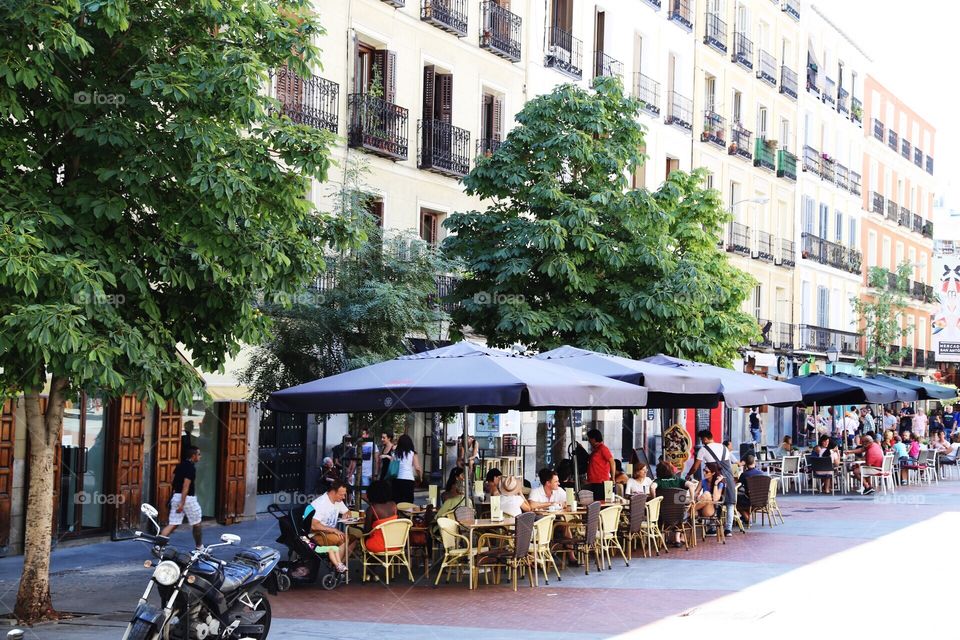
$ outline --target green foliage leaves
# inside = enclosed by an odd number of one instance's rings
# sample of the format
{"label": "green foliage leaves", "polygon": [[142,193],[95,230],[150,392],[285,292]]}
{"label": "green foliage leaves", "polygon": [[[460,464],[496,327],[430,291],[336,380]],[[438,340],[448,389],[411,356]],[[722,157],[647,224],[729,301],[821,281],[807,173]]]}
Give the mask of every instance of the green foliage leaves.
{"label": "green foliage leaves", "polygon": [[857,366],[870,373],[879,373],[899,359],[898,355],[889,351],[888,347],[897,345],[901,338],[910,334],[912,327],[903,323],[904,310],[907,305],[906,292],[913,269],[913,265],[907,261],[899,264],[895,274],[881,267],[871,267],[868,272],[868,285],[879,293],[868,298],[853,298],[852,306],[866,341],[865,355],[856,362]]}
{"label": "green foliage leaves", "polygon": [[286,64],[305,76],[318,66],[318,51],[310,42],[321,30],[308,2],[297,0],[193,0],[177,3],[116,0],[56,0],[46,3],[3,3],[0,7],[0,105],[6,116],[0,127],[0,287],[0,384],[9,391],[42,387],[47,374],[65,376],[79,388],[145,393],[157,403],[172,398],[186,405],[201,383],[176,354],[181,343],[199,366],[212,371],[242,342],[255,342],[264,337],[269,323],[256,303],[258,294],[293,295],[323,267],[323,247],[351,239],[350,226],[315,212],[307,196],[310,182],[326,180],[332,135],[279,116],[274,100],[262,93],[270,70]]}
{"label": "green foliage leaves", "polygon": [[701,187],[703,175],[674,172],[656,192],[628,189],[627,175],[645,159],[640,152],[645,135],[636,118],[640,103],[624,96],[618,79],[600,78],[591,93],[568,84],[529,102],[517,117],[519,124],[493,156],[481,160],[464,181],[468,192],[488,200],[487,210],[453,214],[445,224],[451,232],[443,245],[449,254],[464,261],[468,275],[455,292],[461,306],[453,313],[456,324],[486,336],[493,345],[509,345],[517,341],[544,350],[566,343],[639,357],[661,352],[726,366],[757,331],[755,320],[739,310],[754,283],[750,277],[731,266],[718,248],[719,233],[727,218],[718,193]]}

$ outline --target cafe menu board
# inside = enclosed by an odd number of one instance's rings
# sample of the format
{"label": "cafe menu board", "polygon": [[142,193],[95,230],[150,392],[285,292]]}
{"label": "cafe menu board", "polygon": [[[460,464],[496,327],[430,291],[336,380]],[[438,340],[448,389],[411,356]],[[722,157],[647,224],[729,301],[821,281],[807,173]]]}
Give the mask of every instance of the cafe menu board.
{"label": "cafe menu board", "polygon": [[696,431],[705,430],[711,430],[711,409],[701,408],[696,410]]}

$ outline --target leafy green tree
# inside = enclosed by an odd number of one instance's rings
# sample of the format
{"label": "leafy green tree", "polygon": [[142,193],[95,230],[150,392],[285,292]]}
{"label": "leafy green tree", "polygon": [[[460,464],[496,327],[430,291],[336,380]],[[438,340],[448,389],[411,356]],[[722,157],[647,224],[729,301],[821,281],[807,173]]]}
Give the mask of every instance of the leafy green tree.
{"label": "leafy green tree", "polygon": [[451,232],[443,247],[453,257],[463,260],[467,276],[456,289],[455,325],[483,334],[492,345],[506,346],[519,342],[539,351],[566,344],[642,358],[660,352],[726,367],[758,331],[755,319],[740,310],[753,285],[751,277],[732,266],[718,246],[723,227],[730,218],[717,191],[703,188],[703,174],[676,171],[655,191],[631,189],[627,178],[643,161],[644,131],[637,118],[640,102],[625,96],[617,78],[600,78],[592,92],[568,84],[528,102],[517,116],[518,124],[493,156],[480,160],[464,181],[467,193],[485,199],[486,210],[455,213],[444,223]]}
{"label": "leafy green tree", "polygon": [[[255,305],[257,294],[294,295],[323,267],[323,245],[346,239],[347,227],[315,213],[307,194],[310,181],[326,179],[332,135],[279,117],[279,104],[262,93],[270,70],[286,65],[305,77],[320,64],[311,40],[322,31],[308,3],[297,0],[199,2],[52,0],[46,3],[6,2],[0,5],[0,109],[0,171],[0,384],[8,395],[23,394],[29,438],[29,468],[24,567],[14,612],[25,621],[54,615],[49,584],[54,448],[60,444],[65,399],[76,390],[139,394],[150,401],[188,404],[201,383],[178,359],[176,348],[182,342],[199,366],[212,371],[243,342],[254,343],[265,337],[269,322]],[[40,411],[40,393],[50,396],[45,414]]]}
{"label": "leafy green tree", "polygon": [[888,347],[899,343],[900,339],[910,334],[913,328],[908,325],[904,326],[904,310],[907,306],[906,292],[913,269],[912,265],[906,261],[899,264],[895,273],[881,267],[870,267],[868,274],[868,283],[877,293],[867,298],[853,298],[852,305],[858,324],[865,339],[864,355],[857,361],[856,365],[869,373],[876,374],[888,367],[899,357],[889,351]]}

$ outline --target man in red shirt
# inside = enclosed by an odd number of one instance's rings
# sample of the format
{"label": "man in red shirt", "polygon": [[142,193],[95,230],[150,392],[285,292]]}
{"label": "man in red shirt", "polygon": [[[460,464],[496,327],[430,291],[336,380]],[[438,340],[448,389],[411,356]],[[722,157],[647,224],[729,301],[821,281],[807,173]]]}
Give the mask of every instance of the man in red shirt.
{"label": "man in red shirt", "polygon": [[[860,448],[863,452],[865,466],[873,467],[879,470],[882,467],[884,454],[881,446],[877,443],[869,436],[863,436],[861,440],[861,446]],[[856,477],[861,478],[863,487],[862,494],[866,495],[874,493],[874,489],[869,476],[862,476],[860,466],[853,468],[853,473]]]}
{"label": "man in red shirt", "polygon": [[588,488],[593,491],[595,500],[602,500],[604,496],[604,481],[614,481],[616,474],[616,465],[615,460],[610,450],[603,442],[603,434],[597,429],[592,429],[587,432],[588,441],[591,447],[591,453],[588,461],[587,472],[587,478]]}

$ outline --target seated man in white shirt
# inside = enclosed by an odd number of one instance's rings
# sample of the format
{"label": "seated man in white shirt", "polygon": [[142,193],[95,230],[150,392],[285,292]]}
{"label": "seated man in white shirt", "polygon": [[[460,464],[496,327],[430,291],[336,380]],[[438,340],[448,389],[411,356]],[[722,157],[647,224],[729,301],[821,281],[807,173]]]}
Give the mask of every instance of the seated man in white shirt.
{"label": "seated man in white shirt", "polygon": [[550,508],[553,504],[558,504],[562,506],[566,504],[566,493],[560,486],[558,474],[554,471],[548,468],[544,468],[537,473],[542,486],[531,489],[530,493],[528,497],[528,502],[533,509],[539,509]]}
{"label": "seated man in white shirt", "polygon": [[348,508],[344,501],[347,494],[346,485],[339,480],[334,480],[330,485],[329,490],[312,501],[305,511],[305,516],[312,516],[310,537],[317,546],[331,547],[327,554],[331,563],[338,572],[344,572],[348,569],[341,559],[348,557],[347,539],[346,534],[337,528],[337,524],[341,517],[348,512]]}

